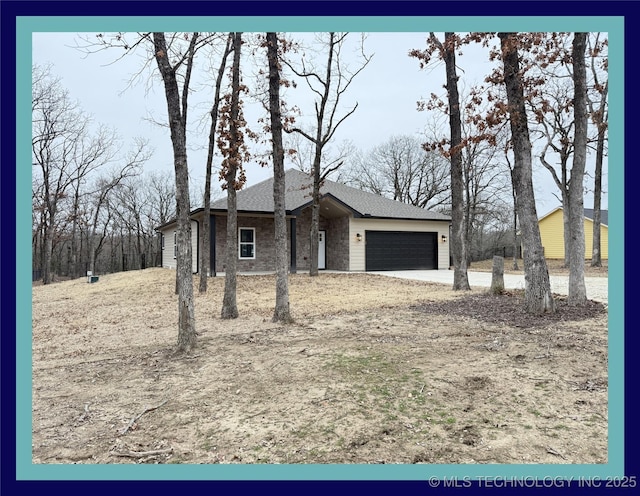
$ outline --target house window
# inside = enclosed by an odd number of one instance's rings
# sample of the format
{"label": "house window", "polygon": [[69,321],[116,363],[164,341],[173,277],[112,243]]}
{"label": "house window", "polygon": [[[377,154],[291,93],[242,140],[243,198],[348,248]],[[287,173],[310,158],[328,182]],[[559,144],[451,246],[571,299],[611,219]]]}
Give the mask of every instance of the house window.
{"label": "house window", "polygon": [[161,249],[164,250],[165,248],[165,238],[164,234],[161,234]]}
{"label": "house window", "polygon": [[255,228],[239,228],[239,259],[255,259]]}
{"label": "house window", "polygon": [[174,231],[174,247],[173,252],[174,250],[174,256],[173,254],[174,259],[177,258],[177,233],[178,232]]}

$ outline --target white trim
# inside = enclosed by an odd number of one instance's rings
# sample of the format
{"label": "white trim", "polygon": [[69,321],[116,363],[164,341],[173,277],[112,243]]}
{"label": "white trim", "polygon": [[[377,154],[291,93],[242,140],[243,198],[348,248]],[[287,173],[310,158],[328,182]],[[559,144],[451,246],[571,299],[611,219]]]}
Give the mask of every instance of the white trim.
{"label": "white trim", "polygon": [[173,258],[176,259],[177,257],[177,231],[174,231],[174,241],[173,254]]}
{"label": "white trim", "polygon": [[[238,227],[238,258],[241,260],[251,260],[256,258],[256,235],[254,227]],[[242,253],[241,248],[243,244],[246,245],[252,245],[253,247],[252,253],[254,255],[250,257],[244,257],[240,254]],[[241,233],[243,230],[248,231],[252,231],[253,235],[252,234],[253,242],[245,242],[241,242]]]}

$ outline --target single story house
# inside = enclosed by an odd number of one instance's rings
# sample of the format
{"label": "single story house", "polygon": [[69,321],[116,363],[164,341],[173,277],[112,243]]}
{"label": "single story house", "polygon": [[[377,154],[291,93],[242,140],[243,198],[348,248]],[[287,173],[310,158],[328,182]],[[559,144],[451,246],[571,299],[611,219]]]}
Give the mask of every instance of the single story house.
{"label": "single story house", "polygon": [[[363,271],[449,268],[449,235],[450,217],[331,181],[325,180],[321,188],[318,268],[342,271]],[[243,272],[275,270],[273,177],[237,192],[238,230],[238,257],[237,270]],[[291,273],[309,269],[312,179],[308,174],[290,168],[285,174],[286,207],[288,250]],[[210,215],[211,266],[217,272],[224,272],[227,229],[226,197],[213,202],[207,214],[202,207],[191,212],[193,259],[194,272],[199,272],[199,230],[204,215]],[[176,268],[175,236],[176,222],[172,221],[157,228],[162,237],[162,267]]]}
{"label": "single story house", "polygon": [[[545,258],[552,259],[564,259],[564,232],[563,207],[558,207],[545,215],[539,218],[539,226]],[[593,209],[584,209],[585,256],[586,259],[592,259],[593,237]],[[608,259],[608,210],[601,210],[601,227],[600,231],[601,241],[601,259]]]}

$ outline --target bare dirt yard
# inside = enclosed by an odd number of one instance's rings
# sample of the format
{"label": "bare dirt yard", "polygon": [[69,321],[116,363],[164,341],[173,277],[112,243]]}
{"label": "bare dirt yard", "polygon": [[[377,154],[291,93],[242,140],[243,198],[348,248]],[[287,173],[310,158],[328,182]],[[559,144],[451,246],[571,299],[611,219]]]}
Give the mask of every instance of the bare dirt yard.
{"label": "bare dirt yard", "polygon": [[223,278],[211,278],[208,294],[195,296],[199,348],[189,356],[173,355],[177,334],[177,302],[174,294],[175,272],[158,268],[102,276],[92,285],[83,278],[33,288],[33,463],[207,463],[309,463],[586,464],[607,462],[607,310],[601,303],[591,302],[586,308],[572,309],[558,296],[558,314],[534,318],[523,314],[520,293],[491,296],[486,291],[454,292],[448,286],[362,274],[293,275],[290,279],[291,307],[295,322],[287,325],[271,323],[276,276],[239,276],[238,285],[239,319],[227,321],[220,320]]}

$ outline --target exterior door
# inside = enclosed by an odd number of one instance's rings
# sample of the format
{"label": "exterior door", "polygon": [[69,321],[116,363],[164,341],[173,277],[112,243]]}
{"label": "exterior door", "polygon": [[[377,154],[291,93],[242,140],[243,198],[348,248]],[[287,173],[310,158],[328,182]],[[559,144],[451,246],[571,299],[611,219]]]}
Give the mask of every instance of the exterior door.
{"label": "exterior door", "polygon": [[320,229],[319,233],[318,254],[318,269],[326,269],[326,231]]}

